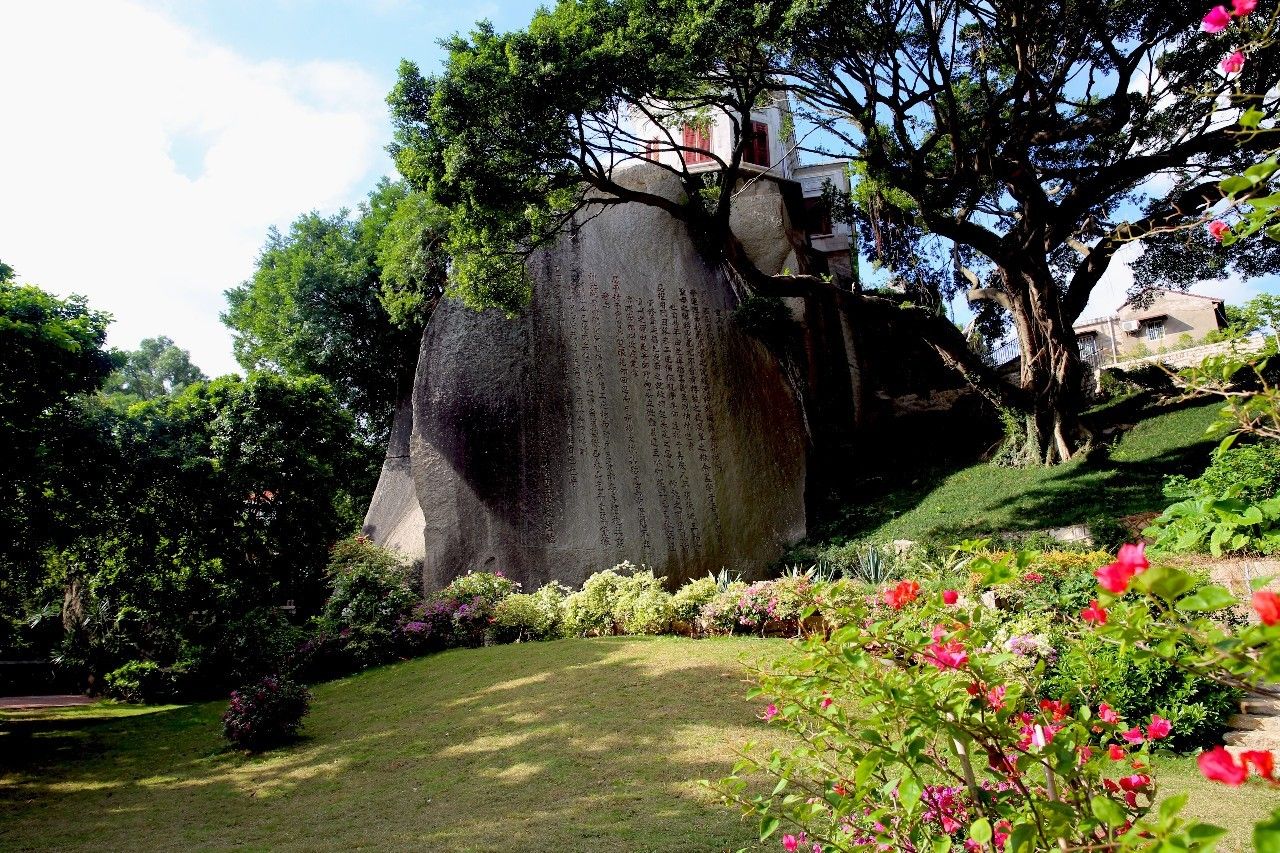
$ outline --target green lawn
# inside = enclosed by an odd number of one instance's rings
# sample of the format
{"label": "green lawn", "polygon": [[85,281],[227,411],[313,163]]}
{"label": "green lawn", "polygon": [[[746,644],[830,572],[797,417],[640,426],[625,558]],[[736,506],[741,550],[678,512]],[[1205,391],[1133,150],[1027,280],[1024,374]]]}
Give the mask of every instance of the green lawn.
{"label": "green lawn", "polygon": [[1163,509],[1169,502],[1161,492],[1164,478],[1173,473],[1198,474],[1206,465],[1215,442],[1204,434],[1222,404],[1208,403],[1180,408],[1142,420],[1123,433],[1110,447],[1090,457],[1055,467],[1008,468],[982,463],[947,472],[907,473],[899,478],[888,477],[877,487],[854,496],[847,514],[820,531],[817,538],[840,537],[929,541],[950,544],[970,537],[1006,531],[1038,530]]}
{"label": "green lawn", "polygon": [[[253,758],[223,748],[218,720],[223,704],[159,708],[149,713],[112,705],[0,716],[0,850],[205,849],[394,849],[552,851],[720,851],[750,843],[751,831],[693,782],[726,774],[735,748],[749,738],[769,743],[774,731],[755,720],[760,704],[745,701],[741,662],[779,654],[785,641],[744,639],[616,638],[516,645],[448,652],[318,686],[304,741],[275,753]],[[1165,761],[1172,788],[1190,786],[1199,813],[1234,829],[1234,849],[1244,850],[1249,824],[1263,814],[1272,793],[1252,786],[1239,791],[1207,787],[1187,758]]]}

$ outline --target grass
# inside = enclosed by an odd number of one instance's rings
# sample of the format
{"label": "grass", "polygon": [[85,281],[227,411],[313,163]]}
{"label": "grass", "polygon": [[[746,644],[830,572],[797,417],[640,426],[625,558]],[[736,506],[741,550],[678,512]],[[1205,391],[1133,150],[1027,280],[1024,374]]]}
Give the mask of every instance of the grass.
{"label": "grass", "polygon": [[1175,473],[1198,474],[1206,465],[1215,442],[1204,434],[1221,406],[1220,402],[1180,407],[1139,421],[1110,445],[1087,457],[1054,467],[1005,468],[983,462],[954,470],[909,474],[853,496],[853,506],[818,532],[817,539],[903,539],[951,544],[963,539],[1009,531],[1027,531],[1085,523],[1162,510],[1169,502],[1161,493],[1165,477]]}
{"label": "grass", "polygon": [[218,719],[225,703],[170,708],[122,720],[118,706],[104,706],[99,720],[90,711],[4,718],[0,750],[0,849],[102,850],[144,845],[149,850],[238,847],[276,850],[351,849],[710,851],[737,848],[750,841],[750,830],[693,780],[724,776],[732,766],[734,746],[772,734],[755,719],[759,704],[745,702],[741,660],[777,649],[777,641],[736,639],[696,642],[674,638],[622,638],[528,644],[448,652],[317,686],[303,741],[283,750],[252,758],[224,748]]}
{"label": "grass", "polygon": [[[317,687],[304,739],[282,750],[254,758],[223,747],[218,719],[223,703],[144,709],[110,704],[0,715],[0,850],[96,850],[144,847],[150,851],[222,848],[289,850],[411,848],[501,851],[715,851],[740,848],[752,841],[751,829],[693,781],[727,774],[737,747],[750,738],[770,746],[774,732],[754,719],[760,704],[745,701],[742,661],[773,657],[785,648],[784,641],[737,638],[697,641],[666,637],[574,640],[455,651],[379,669]],[[1267,812],[1275,795],[1259,785],[1230,791],[1201,780],[1190,758],[1160,760],[1167,789],[1192,791],[1191,811],[1232,829],[1227,850],[1246,850],[1249,826]]]}

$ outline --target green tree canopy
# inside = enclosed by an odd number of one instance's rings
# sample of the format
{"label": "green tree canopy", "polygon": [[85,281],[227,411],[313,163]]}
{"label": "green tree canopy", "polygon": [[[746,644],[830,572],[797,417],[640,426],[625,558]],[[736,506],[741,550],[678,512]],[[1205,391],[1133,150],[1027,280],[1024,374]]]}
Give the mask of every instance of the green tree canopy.
{"label": "green tree canopy", "polygon": [[[235,333],[234,349],[238,361],[247,371],[270,370],[294,377],[319,376],[328,381],[343,404],[353,413],[362,432],[375,444],[385,439],[396,400],[412,377],[424,320],[440,287],[444,264],[433,256],[435,242],[421,230],[430,227],[429,215],[405,186],[383,180],[354,219],[346,210],[327,217],[314,212],[299,217],[285,235],[272,228],[251,279],[227,291],[228,308],[221,318]],[[392,277],[383,278],[380,255],[393,265]]]}
{"label": "green tree canopy", "polygon": [[118,366],[107,378],[102,390],[106,394],[130,402],[149,400],[179,393],[189,385],[207,378],[190,360],[189,352],[176,346],[170,338],[161,336],[142,340],[137,350],[129,352],[117,350],[112,351],[112,359]]}
{"label": "green tree canopy", "polygon": [[[1021,376],[1011,384],[990,373],[945,323],[916,324],[940,353],[1001,403],[1026,410],[1037,459],[1069,458],[1079,446],[1082,371],[1071,326],[1120,247],[1194,220],[1223,197],[1217,183],[1256,153],[1236,120],[1242,108],[1218,109],[1234,90],[1215,70],[1227,43],[1197,34],[1202,8],[1126,0],[1063,4],[1000,0],[964,0],[946,4],[837,0],[563,0],[518,32],[498,35],[490,25],[449,41],[444,72],[427,78],[406,62],[390,98],[396,125],[395,155],[402,175],[450,213],[448,245],[455,261],[450,288],[470,304],[517,310],[528,292],[520,260],[532,247],[554,235],[580,209],[630,202],[652,203],[688,223],[694,238],[759,293],[803,295],[825,285],[814,276],[766,277],[749,262],[727,224],[744,148],[752,142],[751,108],[780,92],[794,99],[801,150],[861,163],[874,204],[859,211],[880,234],[878,260],[923,280],[929,278],[921,241],[933,241],[934,287],[964,288],[972,300],[993,302],[1011,314],[1023,351]],[[675,203],[621,186],[615,172],[644,155],[644,142],[631,129],[638,114],[672,130],[662,147],[681,151],[674,129],[708,115],[723,116],[734,129],[732,153],[711,176],[665,165],[685,182],[687,202]],[[1251,55],[1240,82],[1245,91],[1275,93],[1280,71],[1274,45]],[[1255,105],[1269,122],[1275,111],[1275,94]],[[1262,20],[1274,12],[1274,1],[1254,13]]]}

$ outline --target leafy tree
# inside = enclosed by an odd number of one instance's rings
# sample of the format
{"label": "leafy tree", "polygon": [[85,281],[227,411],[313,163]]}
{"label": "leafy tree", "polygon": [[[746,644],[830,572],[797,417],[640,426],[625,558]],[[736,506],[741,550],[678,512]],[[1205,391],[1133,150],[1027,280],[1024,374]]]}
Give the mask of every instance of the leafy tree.
{"label": "leafy tree", "polygon": [[113,360],[119,365],[106,380],[103,392],[131,402],[154,399],[179,393],[189,385],[207,378],[190,360],[189,352],[177,347],[169,337],[162,336],[142,340],[137,351],[129,352],[115,350],[112,354]]}
{"label": "leafy tree", "polygon": [[5,462],[0,467],[0,608],[11,614],[39,582],[41,550],[71,538],[73,529],[81,522],[93,520],[93,470],[101,461],[96,432],[92,427],[95,415],[77,403],[78,395],[95,390],[112,367],[103,346],[110,315],[90,309],[82,296],[59,299],[31,285],[19,285],[8,280],[0,283],[0,403],[0,443],[5,449]]}
{"label": "leafy tree", "polygon": [[[407,187],[383,180],[354,219],[345,210],[327,218],[313,211],[298,218],[285,235],[272,228],[252,279],[225,292],[230,306],[221,318],[235,333],[235,355],[246,371],[271,370],[293,377],[321,376],[355,417],[363,435],[374,445],[385,440],[396,400],[412,377],[425,316],[429,313],[429,294],[441,264],[431,258],[431,241],[415,231],[418,210]],[[395,264],[393,278],[384,282],[379,261],[380,252]],[[384,308],[384,291],[396,319]]]}
{"label": "leafy tree", "polygon": [[[1022,345],[1022,373],[1012,385],[991,373],[950,324],[914,318],[913,328],[991,397],[1027,412],[1031,457],[1045,461],[1070,458],[1087,439],[1079,424],[1082,370],[1071,326],[1120,247],[1196,219],[1224,196],[1217,183],[1256,152],[1237,121],[1240,109],[1218,110],[1218,99],[1231,97],[1230,84],[1206,85],[1224,49],[1212,40],[1194,40],[1199,9],[1128,1],[1033,5],[1019,0],[965,0],[940,6],[921,2],[856,4],[847,0],[563,0],[552,10],[539,11],[525,31],[499,35],[487,24],[448,42],[445,71],[429,78],[405,62],[392,95],[397,165],[411,184],[450,212],[448,245],[454,259],[450,289],[470,304],[517,310],[529,296],[523,254],[555,234],[579,211],[635,201],[660,207],[688,224],[696,241],[759,293],[803,295],[826,285],[815,275],[767,276],[751,264],[727,223],[744,150],[752,141],[750,108],[785,93],[797,101],[803,151],[852,159],[865,171],[861,216],[878,231],[877,260],[942,296],[964,287],[972,300],[995,302],[1009,313]],[[616,171],[645,154],[630,117],[643,114],[673,129],[713,114],[725,116],[735,131],[732,152],[711,176],[664,165],[684,182],[686,202],[676,202],[621,185]],[[1272,92],[1280,71],[1274,46],[1253,55],[1244,72],[1247,91]],[[673,130],[660,147],[683,150]],[[1274,101],[1263,101],[1264,117],[1274,113]]]}

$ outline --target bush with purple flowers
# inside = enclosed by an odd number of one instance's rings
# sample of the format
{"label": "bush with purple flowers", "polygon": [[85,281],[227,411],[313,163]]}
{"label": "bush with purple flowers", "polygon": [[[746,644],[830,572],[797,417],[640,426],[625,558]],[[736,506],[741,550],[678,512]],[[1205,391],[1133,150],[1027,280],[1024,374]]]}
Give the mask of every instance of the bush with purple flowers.
{"label": "bush with purple flowers", "polygon": [[253,683],[232,692],[228,708],[223,717],[224,735],[234,746],[254,751],[259,751],[289,740],[296,735],[309,708],[311,695],[306,688],[283,676],[268,675]]}

